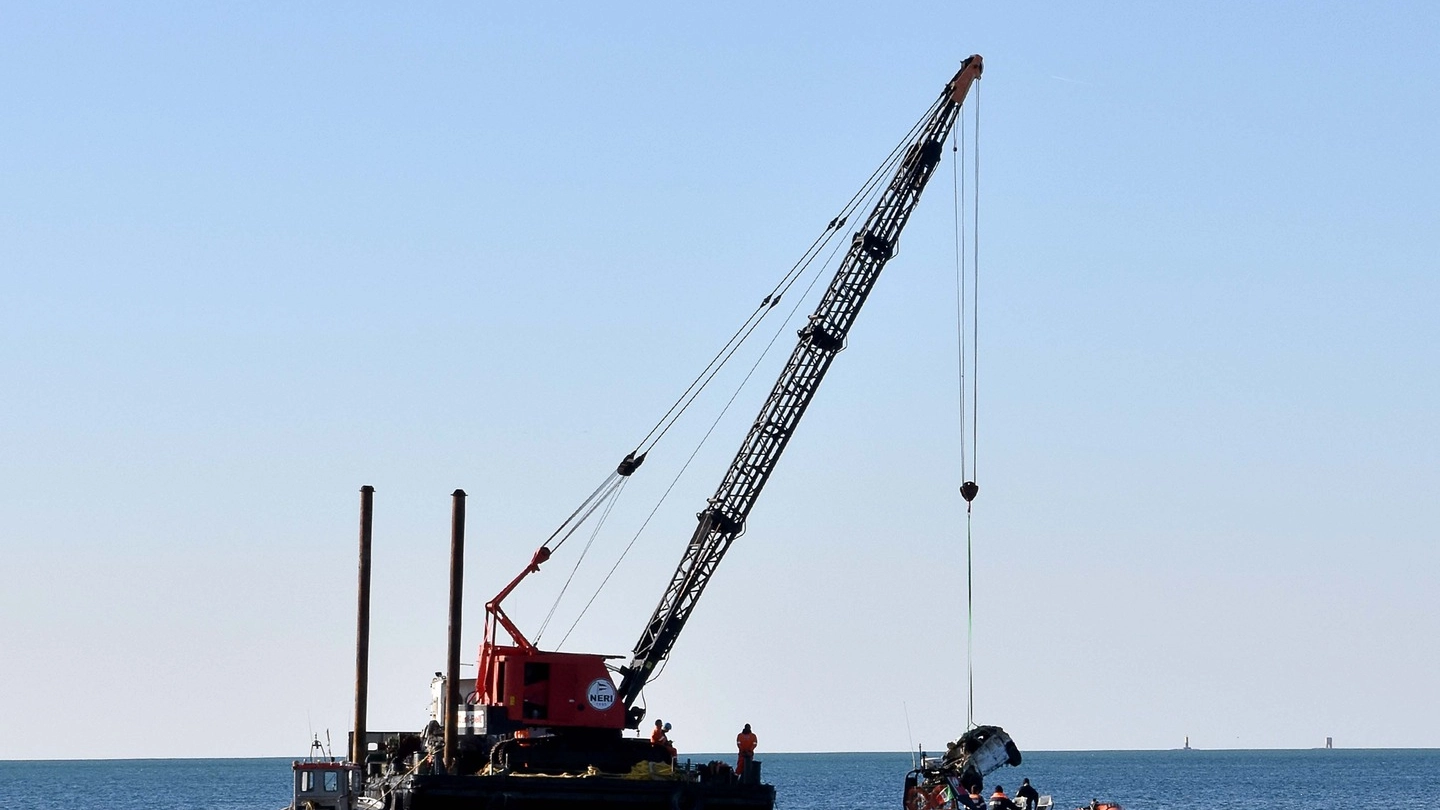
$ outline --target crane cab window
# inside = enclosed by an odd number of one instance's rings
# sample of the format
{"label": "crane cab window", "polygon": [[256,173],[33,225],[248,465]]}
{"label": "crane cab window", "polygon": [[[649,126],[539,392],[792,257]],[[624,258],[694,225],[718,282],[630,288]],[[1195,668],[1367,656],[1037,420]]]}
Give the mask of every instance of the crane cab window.
{"label": "crane cab window", "polygon": [[546,663],[526,662],[523,667],[524,684],[523,689],[523,717],[527,719],[548,719],[548,713],[550,678],[550,664]]}

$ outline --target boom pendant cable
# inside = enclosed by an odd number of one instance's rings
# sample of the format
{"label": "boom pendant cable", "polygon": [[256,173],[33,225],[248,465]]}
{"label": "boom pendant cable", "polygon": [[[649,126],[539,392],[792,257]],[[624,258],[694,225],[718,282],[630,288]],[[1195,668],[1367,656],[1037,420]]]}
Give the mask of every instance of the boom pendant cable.
{"label": "boom pendant cable", "polygon": [[795,283],[833,241],[829,256],[833,257],[842,242],[834,238],[844,232],[848,219],[871,199],[884,179],[904,155],[907,147],[941,102],[937,100],[907,131],[905,135],[825,228],[735,331],[641,440],[615,471],[611,472],[542,545],[547,546],[564,533],[556,549],[579,527],[572,524],[583,511],[582,522],[594,509],[585,510],[614,483],[617,476],[627,477],[642,464],[645,457],[728,363]]}
{"label": "boom pendant cable", "polygon": [[729,410],[786,328],[787,324],[791,323],[800,307],[812,292],[820,277],[820,272],[833,261],[843,242],[838,242],[831,250],[824,263],[815,270],[803,294],[796,299],[785,319],[775,330],[765,348],[755,360],[720,411],[642,523],[569,628],[558,646],[562,646],[576,628],[668,497]]}
{"label": "boom pendant cable", "polygon": [[[846,232],[846,223],[855,211],[872,206],[883,187],[882,182],[905,156],[912,141],[942,101],[937,99],[905,135],[842,208],[841,212],[828,223],[822,233],[764,298],[625,459],[618,471],[612,472],[552,535],[545,545],[559,536],[561,541],[553,547],[558,549],[599,506],[601,501],[623,483],[750,338],[763,321],[808,270],[814,270],[809,282],[716,419],[629,543],[561,640],[561,646],[587,611],[664,501],[735,399],[818,282],[821,272],[849,242],[835,237]],[[816,260],[829,247],[825,259],[817,265]]]}
{"label": "boom pendant cable", "polygon": [[907,148],[941,101],[937,100],[909,129],[906,134],[824,229],[742,324],[636,446],[633,456],[641,458],[653,448],[714,378],[719,371],[734,355],[758,325],[778,303],[805,271],[844,228],[849,218],[871,198],[904,155]]}
{"label": "boom pendant cable", "polygon": [[594,527],[586,544],[582,550],[564,583],[551,606],[549,611],[537,630],[535,641],[539,643],[565,594],[618,500],[620,495],[629,479],[621,477],[619,485],[612,488],[607,494],[604,508]]}

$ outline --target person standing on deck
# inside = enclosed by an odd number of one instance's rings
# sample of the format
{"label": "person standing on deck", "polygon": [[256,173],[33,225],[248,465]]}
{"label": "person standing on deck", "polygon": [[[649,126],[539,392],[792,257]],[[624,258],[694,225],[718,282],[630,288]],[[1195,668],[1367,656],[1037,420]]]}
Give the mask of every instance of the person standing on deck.
{"label": "person standing on deck", "polygon": [[738,754],[736,770],[736,774],[743,774],[748,764],[753,761],[754,753],[758,743],[758,737],[752,732],[751,725],[746,723],[736,739]]}
{"label": "person standing on deck", "polygon": [[1016,794],[1017,803],[1020,807],[1032,810],[1038,805],[1039,797],[1038,791],[1032,786],[1029,779],[1025,778],[1022,783]]}

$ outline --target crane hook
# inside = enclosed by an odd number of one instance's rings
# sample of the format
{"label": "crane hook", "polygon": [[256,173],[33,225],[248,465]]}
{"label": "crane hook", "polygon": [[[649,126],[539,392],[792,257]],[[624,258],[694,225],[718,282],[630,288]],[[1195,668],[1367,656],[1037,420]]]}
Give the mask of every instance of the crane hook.
{"label": "crane hook", "polygon": [[960,491],[961,495],[967,503],[972,502],[978,494],[979,488],[975,482],[971,481],[967,481],[962,484]]}

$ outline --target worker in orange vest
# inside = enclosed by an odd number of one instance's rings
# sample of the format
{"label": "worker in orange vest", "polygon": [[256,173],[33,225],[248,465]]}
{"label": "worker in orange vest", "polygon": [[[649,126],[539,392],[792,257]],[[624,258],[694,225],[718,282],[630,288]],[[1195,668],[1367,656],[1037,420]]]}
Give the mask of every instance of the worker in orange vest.
{"label": "worker in orange vest", "polygon": [[661,719],[657,719],[653,730],[650,737],[650,741],[653,746],[664,749],[668,753],[669,757],[672,762],[677,757],[678,753],[668,737],[668,732],[671,728],[670,724],[664,723]]}
{"label": "worker in orange vest", "polygon": [[736,769],[736,774],[743,774],[748,763],[752,761],[758,742],[757,736],[752,731],[748,722],[737,736],[736,741],[739,754]]}
{"label": "worker in orange vest", "polygon": [[1015,804],[1005,793],[1002,786],[997,785],[989,800],[989,810],[1019,810]]}

